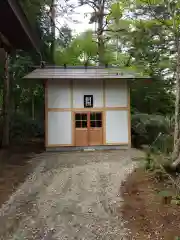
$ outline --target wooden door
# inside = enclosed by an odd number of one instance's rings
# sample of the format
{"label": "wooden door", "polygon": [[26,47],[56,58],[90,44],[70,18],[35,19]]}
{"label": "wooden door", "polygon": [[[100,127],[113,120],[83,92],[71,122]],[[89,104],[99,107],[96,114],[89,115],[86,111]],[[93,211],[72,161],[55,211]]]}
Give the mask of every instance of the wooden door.
{"label": "wooden door", "polygon": [[102,112],[91,112],[89,113],[89,117],[88,134],[88,142],[90,146],[101,145],[103,144],[103,134],[102,117]]}
{"label": "wooden door", "polygon": [[78,113],[79,112],[75,113],[75,145],[78,146],[89,146],[102,145],[103,143],[103,139],[102,112],[98,112]]}

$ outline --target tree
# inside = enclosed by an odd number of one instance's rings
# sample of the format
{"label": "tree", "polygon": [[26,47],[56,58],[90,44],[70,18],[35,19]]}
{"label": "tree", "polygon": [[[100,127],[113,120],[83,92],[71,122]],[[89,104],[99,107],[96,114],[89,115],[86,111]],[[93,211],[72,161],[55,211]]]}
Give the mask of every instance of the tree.
{"label": "tree", "polygon": [[50,12],[51,20],[51,60],[54,65],[54,60],[55,44],[55,16],[56,18],[55,13],[56,4],[55,6],[55,0],[51,0]]}
{"label": "tree", "polygon": [[89,5],[93,10],[92,15],[91,13],[90,23],[96,23],[97,25],[97,30],[95,33],[97,37],[98,53],[98,59],[99,65],[103,65],[106,61],[105,52],[106,44],[110,38],[103,33],[109,32],[116,32],[122,30],[120,29],[113,29],[107,26],[111,23],[114,19],[117,23],[122,16],[122,9],[119,3],[113,3],[112,5],[112,1],[106,0],[95,1],[93,0],[80,0],[80,5]]}
{"label": "tree", "polygon": [[90,19],[90,23],[97,23],[98,27],[97,28],[97,32],[98,46],[99,64],[102,65],[104,61],[104,47],[105,49],[103,35],[105,26],[104,19],[105,21],[105,16],[108,14],[105,12],[108,2],[107,0],[96,1],[86,0],[80,0],[80,5],[89,5],[93,10],[93,12]]}
{"label": "tree", "polygon": [[[81,64],[95,65],[98,61],[99,58],[98,53],[98,47],[96,43],[93,31],[89,30],[75,37],[70,41],[68,46],[66,47],[62,47],[61,45],[57,46],[57,49],[55,53],[55,60],[56,64],[61,65],[65,64],[72,65],[83,65]],[[111,64],[115,63],[115,57],[116,53],[113,45],[111,44],[106,44],[106,48],[104,51],[104,63],[106,62]]]}
{"label": "tree", "polygon": [[9,108],[10,110],[9,106],[10,88],[9,90],[10,86],[9,69],[9,56],[7,52],[5,58],[4,76],[4,81],[3,98],[3,132],[2,137],[3,135],[2,142],[2,146],[5,147],[9,146],[9,121],[10,119]]}
{"label": "tree", "polygon": [[[179,119],[180,111],[179,107],[180,103],[180,27],[179,29],[180,16],[179,11],[180,1],[169,1],[165,0],[147,1],[143,1],[139,0],[133,2],[136,7],[136,11],[135,12],[137,16],[142,15],[149,17],[151,21],[153,21],[157,25],[162,25],[163,33],[169,36],[171,46],[169,47],[173,53],[172,64],[176,67],[174,68],[175,84],[176,93],[175,110],[175,117],[174,140],[174,146],[173,151],[172,158],[174,162],[172,166],[176,168],[179,163],[180,165],[180,136]],[[174,64],[174,60],[176,63]]]}
{"label": "tree", "polygon": [[[16,111],[16,106],[21,104],[19,102],[17,103],[17,97],[24,89],[23,85],[26,85],[23,83],[21,83],[20,78],[29,70],[30,66],[35,65],[39,65],[41,60],[38,54],[34,51],[29,53],[30,57],[23,51],[15,51],[6,57],[5,72],[3,87],[3,128],[2,126],[3,131],[2,146],[8,146],[9,142],[10,130],[9,132],[10,124],[10,118],[12,111]],[[48,35],[45,31],[45,17],[44,19],[46,8],[48,1],[37,1],[31,0],[29,1],[19,1],[25,13],[29,19],[30,23],[36,32],[37,31],[41,35],[43,39],[46,34]],[[46,53],[47,45],[43,43],[41,47]],[[33,94],[31,94],[31,98],[33,98]],[[28,89],[32,92],[31,88]],[[43,58],[45,55],[43,53]],[[20,96],[18,100],[20,101]]]}
{"label": "tree", "polygon": [[68,48],[68,46],[69,46],[71,42],[73,37],[72,35],[72,31],[67,25],[63,25],[65,26],[62,26],[59,30],[60,33],[56,40],[56,45],[59,49],[59,47],[62,48]]}

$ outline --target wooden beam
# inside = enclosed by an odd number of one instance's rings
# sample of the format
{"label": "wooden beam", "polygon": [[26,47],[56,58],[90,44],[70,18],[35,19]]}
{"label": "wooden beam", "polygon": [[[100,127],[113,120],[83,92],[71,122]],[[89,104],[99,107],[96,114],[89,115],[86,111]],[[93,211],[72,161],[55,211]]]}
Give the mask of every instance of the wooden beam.
{"label": "wooden beam", "polygon": [[[18,1],[16,0],[2,0],[4,1],[0,1],[0,31],[3,36],[3,41],[5,46],[4,48],[9,50],[9,44],[11,47],[10,51],[11,50],[13,45],[13,48],[18,49],[29,50],[35,48],[38,53],[40,53],[40,41],[33,30],[25,14]],[[4,38],[5,36],[6,40]]]}
{"label": "wooden beam", "polygon": [[20,23],[22,28],[26,34],[30,41],[30,42],[32,45],[36,50],[39,53],[40,50],[39,47],[38,39],[34,32],[33,32],[30,24],[22,8],[18,2],[14,0],[8,0],[10,6],[14,13],[18,19]]}
{"label": "wooden beam", "polygon": [[103,108],[48,108],[48,112],[61,112],[66,111],[81,112],[92,112],[103,111],[103,110],[107,111],[111,111],[115,110],[113,111],[122,110],[128,110],[128,107],[107,107]]}
{"label": "wooden beam", "polygon": [[[0,49],[6,50],[7,52],[11,52],[10,51],[12,48],[12,46],[8,39],[0,32]],[[0,54],[1,54],[0,58],[1,57],[5,58],[4,59],[6,58],[4,53],[3,52],[2,50]],[[5,64],[5,59],[4,61]],[[3,54],[3,56],[1,55]]]}

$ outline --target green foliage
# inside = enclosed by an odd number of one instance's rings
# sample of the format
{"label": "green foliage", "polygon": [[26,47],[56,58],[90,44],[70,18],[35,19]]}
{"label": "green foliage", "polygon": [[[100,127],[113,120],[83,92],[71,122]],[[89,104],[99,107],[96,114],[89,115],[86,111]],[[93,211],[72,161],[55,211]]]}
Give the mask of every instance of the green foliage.
{"label": "green foliage", "polygon": [[145,168],[146,170],[150,170],[151,171],[155,169],[155,163],[153,157],[152,158],[151,154],[149,150],[146,151],[145,162]]}
{"label": "green foliage", "polygon": [[173,196],[173,193],[167,190],[162,190],[164,191],[160,191],[159,194],[160,196],[164,197],[168,197]]}
{"label": "green foliage", "polygon": [[57,48],[56,52],[55,53],[55,61],[57,65],[61,65],[65,64],[72,65],[80,65],[86,62],[92,63],[91,62],[91,61],[95,61],[97,56],[97,46],[94,39],[92,31],[88,31],[81,34],[75,38],[70,42],[68,47],[64,48],[61,47]]}
{"label": "green foliage", "polygon": [[[44,136],[44,122],[43,118],[35,119],[37,120],[32,120],[26,112],[19,112],[12,114],[10,120],[10,142],[25,141],[35,138],[43,138]],[[2,132],[3,119],[0,116],[0,133]],[[1,141],[2,134],[0,134],[0,143]]]}
{"label": "green foliage", "polygon": [[59,47],[63,48],[67,48],[71,42],[73,37],[72,35],[72,31],[69,27],[65,25],[66,26],[64,26],[59,29],[60,31],[59,37],[57,38],[56,42],[57,48]]}
{"label": "green foliage", "polygon": [[[136,114],[132,115],[132,143],[135,147],[139,147],[143,145],[148,145],[157,150],[164,152],[166,151],[168,153],[172,151],[172,146],[173,134],[172,136],[173,128],[173,121],[168,118],[161,115],[155,115],[143,114],[139,113],[141,114]],[[163,136],[162,138],[160,137]]]}
{"label": "green foliage", "polygon": [[152,172],[152,176],[159,182],[159,181],[163,181],[168,179],[168,177],[166,173],[163,169],[163,166],[166,166],[168,162],[169,164],[169,159],[165,158],[164,156],[159,154],[160,153],[155,152],[152,146],[146,146],[144,149],[145,153],[145,157],[141,159],[142,161],[143,166],[146,171]]}
{"label": "green foliage", "polygon": [[[3,104],[3,91],[4,90],[0,89],[0,111],[1,109]],[[0,112],[0,117],[1,115],[1,111]]]}
{"label": "green foliage", "polygon": [[167,133],[161,134],[156,141],[156,142],[153,147],[153,148],[161,153],[162,153],[168,156],[169,155],[172,153],[173,145],[174,141],[173,140],[173,129],[172,131],[168,133],[170,134]]}
{"label": "green foliage", "polygon": [[10,140],[13,141],[22,141],[38,137],[44,137],[44,121],[41,121],[44,119],[34,120],[33,120],[26,115],[28,114],[21,113],[17,113],[12,116],[11,115],[10,128]]}
{"label": "green foliage", "polygon": [[[22,79],[25,74],[32,70],[34,65],[40,65],[40,56],[33,49],[31,52],[17,51],[12,52],[10,56],[9,68],[10,84],[10,115],[11,113],[10,122],[10,141],[27,139],[30,137],[43,136],[44,129],[44,93],[43,86],[39,84],[35,81],[29,81]],[[50,34],[48,22],[50,17],[46,14],[47,12],[48,5],[46,5],[48,1],[27,0],[25,1],[19,1],[24,11],[29,20],[32,27],[41,38],[41,49],[43,60],[49,62],[49,50]],[[2,137],[3,119],[1,116],[1,111],[3,102],[3,66],[0,66],[0,139]],[[34,105],[34,111],[33,108],[33,103]],[[36,120],[31,120],[34,118]]]}
{"label": "green foliage", "polygon": [[133,81],[131,84],[131,106],[134,110],[142,113],[167,115],[168,116],[172,116],[174,112],[174,100],[175,96],[171,90],[171,84],[169,80],[165,80],[153,78],[151,79],[145,79]]}
{"label": "green foliage", "polygon": [[[174,204],[180,206],[180,199],[179,195],[177,196],[176,196],[171,200],[171,204]],[[175,238],[179,240],[180,238],[180,237],[178,238],[179,237]]]}
{"label": "green foliage", "polygon": [[120,3],[121,2],[115,2],[117,3],[113,3],[111,6],[110,16],[115,20],[115,23],[118,23],[121,18],[123,14],[123,9]]}

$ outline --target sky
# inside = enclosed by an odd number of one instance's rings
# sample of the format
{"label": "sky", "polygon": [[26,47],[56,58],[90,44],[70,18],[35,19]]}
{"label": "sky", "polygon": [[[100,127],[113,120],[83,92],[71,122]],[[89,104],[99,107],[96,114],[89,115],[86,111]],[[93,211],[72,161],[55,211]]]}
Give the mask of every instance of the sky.
{"label": "sky", "polygon": [[87,5],[85,6],[78,7],[75,11],[75,15],[74,13],[73,19],[77,20],[80,22],[78,23],[71,23],[70,25],[73,30],[75,33],[79,33],[83,32],[88,29],[93,29],[94,31],[94,24],[89,24],[90,15],[92,11],[92,9],[88,6]]}
{"label": "sky", "polygon": [[[93,24],[89,24],[90,15],[92,11],[92,8],[87,5],[83,5],[85,6],[77,7],[76,7],[71,15],[65,15],[63,18],[59,13],[59,15],[56,19],[58,26],[62,27],[62,26],[66,24],[72,29],[74,34],[79,34],[89,29],[95,30],[95,25]],[[71,3],[77,6],[77,0],[71,0]]]}

